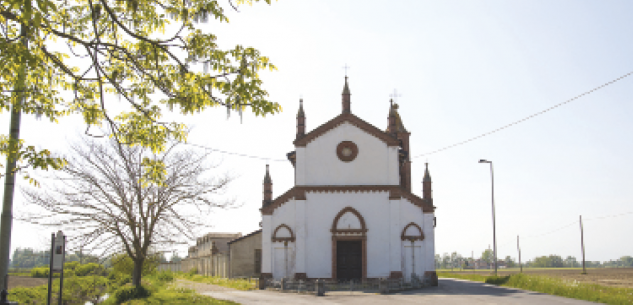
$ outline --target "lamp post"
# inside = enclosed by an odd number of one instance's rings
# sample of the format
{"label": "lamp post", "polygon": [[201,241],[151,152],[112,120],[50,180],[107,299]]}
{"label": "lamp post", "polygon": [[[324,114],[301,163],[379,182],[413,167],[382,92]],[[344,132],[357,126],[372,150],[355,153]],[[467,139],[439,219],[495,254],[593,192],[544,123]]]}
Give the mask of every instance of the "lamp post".
{"label": "lamp post", "polygon": [[495,276],[497,276],[497,257],[496,236],[495,214],[494,195],[494,182],[493,165],[492,161],[489,161],[482,159],[478,161],[480,162],[478,163],[489,163],[490,165],[491,176],[492,194],[492,209],[493,231],[493,244],[494,260],[495,272]]}

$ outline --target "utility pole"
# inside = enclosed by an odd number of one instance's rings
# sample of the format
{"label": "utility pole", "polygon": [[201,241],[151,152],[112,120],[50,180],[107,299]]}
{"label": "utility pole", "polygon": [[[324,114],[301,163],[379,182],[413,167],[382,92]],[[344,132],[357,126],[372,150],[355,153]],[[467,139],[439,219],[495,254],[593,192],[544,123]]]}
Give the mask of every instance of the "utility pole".
{"label": "utility pole", "polygon": [[581,246],[583,261],[582,266],[583,264],[583,270],[582,274],[586,274],[585,261],[585,254],[584,239],[583,230],[582,215],[580,215],[580,222],[581,240]]}
{"label": "utility pole", "polygon": [[494,258],[495,276],[497,276],[497,255],[496,234],[496,222],[494,196],[494,182],[493,165],[492,161],[488,161],[483,159],[478,162],[481,163],[486,163],[490,164],[491,179],[492,199],[492,205],[493,239],[493,244]]}
{"label": "utility pole", "polygon": [[[10,143],[9,151],[7,156],[3,202],[0,227],[0,304],[13,304],[7,301],[8,289],[8,273],[10,253],[11,236],[13,215],[12,215],[15,184],[15,173],[17,162],[17,152],[20,130],[21,108],[25,101],[26,84],[26,59],[23,55],[20,59],[20,67],[18,71],[17,80],[14,86],[15,89],[16,99],[11,108],[10,129],[9,135]],[[27,30],[25,25],[21,23],[20,38],[25,50],[24,54],[28,52]]]}
{"label": "utility pole", "polygon": [[517,235],[517,245],[519,261],[520,269],[521,274],[522,272],[521,255],[521,251],[519,241],[519,235]]}

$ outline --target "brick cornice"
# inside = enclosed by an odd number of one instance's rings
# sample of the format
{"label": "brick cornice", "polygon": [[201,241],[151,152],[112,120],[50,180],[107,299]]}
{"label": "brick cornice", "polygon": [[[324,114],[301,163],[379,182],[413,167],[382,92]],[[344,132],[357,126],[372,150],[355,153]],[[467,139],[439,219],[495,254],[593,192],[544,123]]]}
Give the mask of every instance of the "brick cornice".
{"label": "brick cornice", "polygon": [[432,203],[417,196],[411,193],[399,185],[343,185],[341,186],[295,186],[274,200],[260,209],[263,215],[272,215],[274,210],[292,199],[299,200],[306,200],[306,192],[325,193],[343,193],[352,192],[356,193],[371,192],[390,192],[389,199],[392,200],[396,200],[403,197],[413,204],[421,208],[424,213],[433,213],[435,208]]}
{"label": "brick cornice", "polygon": [[400,144],[399,140],[386,133],[369,123],[350,113],[343,113],[313,130],[301,138],[294,141],[295,146],[300,147],[305,147],[310,142],[334,128],[346,122],[351,124],[372,135],[386,143],[389,146],[399,146]]}

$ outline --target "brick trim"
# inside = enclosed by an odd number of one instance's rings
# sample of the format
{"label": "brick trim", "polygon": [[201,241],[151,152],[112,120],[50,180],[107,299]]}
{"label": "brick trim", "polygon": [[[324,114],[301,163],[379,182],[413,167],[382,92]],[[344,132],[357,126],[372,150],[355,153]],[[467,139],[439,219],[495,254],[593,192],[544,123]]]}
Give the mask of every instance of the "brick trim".
{"label": "brick trim", "polygon": [[[358,148],[356,144],[354,142],[350,141],[341,141],[343,142],[339,143],[336,149],[336,152],[339,159],[344,162],[350,162],[354,160],[357,157],[358,153]],[[348,148],[351,150],[351,154],[349,156],[345,156],[342,151],[346,148]]]}
{"label": "brick trim", "polygon": [[[417,241],[415,240],[421,241],[425,239],[423,232],[421,228],[418,224],[412,222],[405,226],[401,234],[401,240],[404,241]],[[408,228],[413,226],[417,228],[419,232],[419,235],[405,235],[406,232]]]}
{"label": "brick trim", "polygon": [[[332,234],[332,279],[337,279],[337,241],[358,240],[362,241],[362,278],[364,281],[367,277],[367,257],[366,234],[367,230],[364,218],[357,210],[349,206],[344,208],[338,213],[334,219],[331,230]],[[361,229],[336,229],[338,222],[343,215],[350,212],[358,218],[361,225]],[[351,233],[359,235],[347,235]]]}
{"label": "brick trim", "polygon": [[295,146],[300,147],[305,147],[309,143],[330,130],[346,122],[347,122],[374,136],[390,146],[400,146],[400,141],[369,123],[350,113],[343,113],[318,127],[301,138],[294,141]]}
{"label": "brick trim", "polygon": [[306,200],[306,192],[323,193],[343,193],[352,192],[356,193],[361,192],[389,192],[389,200],[396,200],[403,197],[413,204],[421,208],[424,213],[433,213],[435,208],[431,202],[421,198],[409,192],[399,185],[358,185],[352,186],[347,185],[343,186],[295,186],[271,202],[260,209],[263,215],[272,215],[274,210],[291,200]]}
{"label": "brick trim", "polygon": [[[295,240],[295,236],[291,228],[285,224],[280,224],[275,230],[271,239],[273,243],[274,242],[294,242]],[[286,228],[290,233],[291,237],[277,237],[277,233],[280,228]]]}
{"label": "brick trim", "polygon": [[305,273],[295,273],[294,278],[296,280],[307,280],[307,274]]}
{"label": "brick trim", "polygon": [[403,274],[402,271],[391,271],[389,277],[391,279],[401,279],[403,278]]}
{"label": "brick trim", "polygon": [[[364,236],[367,231],[366,224],[364,219],[362,215],[355,209],[349,206],[342,209],[336,216],[333,222],[332,227],[330,231],[334,234],[341,233],[345,234],[346,233],[360,233]],[[337,229],[337,225],[340,219],[344,214],[350,212],[358,218],[361,225],[361,229]]]}

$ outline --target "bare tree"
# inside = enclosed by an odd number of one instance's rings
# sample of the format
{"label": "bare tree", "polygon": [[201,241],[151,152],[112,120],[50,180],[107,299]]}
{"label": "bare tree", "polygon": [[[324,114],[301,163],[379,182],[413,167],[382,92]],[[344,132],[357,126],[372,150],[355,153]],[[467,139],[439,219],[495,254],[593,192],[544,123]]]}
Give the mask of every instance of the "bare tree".
{"label": "bare tree", "polygon": [[[62,227],[73,235],[74,244],[100,251],[102,256],[123,250],[134,260],[133,285],[140,286],[143,263],[154,250],[193,239],[196,229],[209,226],[202,219],[214,208],[224,208],[234,205],[234,200],[220,199],[233,178],[226,174],[210,178],[210,170],[218,167],[205,163],[208,153],[200,154],[171,143],[163,153],[154,154],[146,148],[138,146],[132,147],[121,145],[112,139],[107,142],[85,139],[81,143],[71,145],[71,155],[67,157],[68,165],[55,174],[55,181],[50,184],[42,183],[42,190],[29,188],[23,191],[28,203],[41,207],[38,212],[22,215],[22,219],[33,223]],[[166,168],[164,183],[160,185],[149,183],[143,178],[144,164],[148,160],[163,161]]]}

